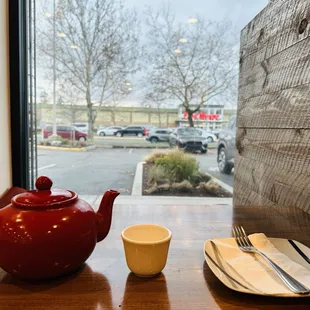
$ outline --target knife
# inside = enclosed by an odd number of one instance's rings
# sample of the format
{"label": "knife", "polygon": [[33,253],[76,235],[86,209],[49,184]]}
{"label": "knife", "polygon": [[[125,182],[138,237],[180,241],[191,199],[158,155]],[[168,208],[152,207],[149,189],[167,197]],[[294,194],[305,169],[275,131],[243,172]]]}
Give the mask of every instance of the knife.
{"label": "knife", "polygon": [[306,255],[297,245],[293,240],[288,240],[288,241],[292,246],[300,255],[306,262],[310,264],[310,258],[306,256]]}

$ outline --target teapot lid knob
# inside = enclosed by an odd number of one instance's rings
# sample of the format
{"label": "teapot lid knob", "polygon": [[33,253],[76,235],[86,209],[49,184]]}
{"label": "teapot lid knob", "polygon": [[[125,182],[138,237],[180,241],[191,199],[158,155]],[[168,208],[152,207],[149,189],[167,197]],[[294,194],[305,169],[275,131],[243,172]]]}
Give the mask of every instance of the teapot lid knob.
{"label": "teapot lid knob", "polygon": [[53,184],[52,180],[49,177],[45,176],[41,176],[37,178],[35,185],[37,190],[50,190]]}

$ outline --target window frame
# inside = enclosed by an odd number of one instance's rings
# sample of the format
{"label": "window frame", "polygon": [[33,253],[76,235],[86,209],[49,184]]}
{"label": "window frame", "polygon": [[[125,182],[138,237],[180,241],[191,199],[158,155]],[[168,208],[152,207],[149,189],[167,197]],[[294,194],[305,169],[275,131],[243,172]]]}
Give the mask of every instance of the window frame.
{"label": "window frame", "polygon": [[27,31],[27,1],[22,0],[8,0],[9,26],[9,53],[10,57],[9,62],[10,88],[10,107],[11,111],[10,115],[11,127],[11,151],[12,173],[12,185],[28,189],[30,188],[29,171],[30,167],[29,160],[29,117],[28,94],[28,61],[27,48],[28,44]]}

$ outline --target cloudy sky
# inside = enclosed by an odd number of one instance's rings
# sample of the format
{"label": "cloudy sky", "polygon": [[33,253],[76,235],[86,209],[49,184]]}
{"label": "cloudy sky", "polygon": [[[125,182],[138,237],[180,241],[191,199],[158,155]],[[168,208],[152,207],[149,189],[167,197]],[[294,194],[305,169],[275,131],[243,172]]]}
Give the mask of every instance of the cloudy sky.
{"label": "cloudy sky", "polygon": [[[213,20],[230,20],[234,24],[236,28],[240,30],[250,22],[267,4],[269,0],[170,0],[170,4],[178,19],[186,21],[191,16],[197,15],[197,14]],[[141,13],[145,6],[151,6],[155,8],[159,7],[163,1],[160,0],[125,0],[129,6],[135,6]]]}
{"label": "cloudy sky", "polygon": [[[180,22],[184,22],[186,23],[189,17],[197,16],[201,16],[207,19],[220,21],[227,20],[228,23],[232,23],[233,28],[238,34],[267,4],[269,0],[168,0],[124,0],[127,7],[134,7],[138,12],[143,22],[143,13],[146,6],[152,6],[155,10],[165,2],[170,2],[171,9],[174,11],[176,19]],[[38,94],[45,90],[51,95],[51,83],[44,78],[44,70],[38,69],[37,75],[38,77]],[[138,104],[142,95],[137,87],[128,98],[121,105],[134,105]]]}
{"label": "cloudy sky", "polygon": [[[169,2],[173,12],[174,12],[177,21],[187,23],[188,18],[195,16],[201,16],[210,20],[223,21],[227,20],[228,24],[231,23],[237,35],[268,3],[268,0],[165,0],[125,0],[126,5],[129,7],[135,7],[140,14],[141,20],[143,20],[143,12],[146,6],[151,6],[155,10],[160,7],[164,3]],[[142,91],[136,88],[129,97],[125,100],[124,105],[133,105],[137,101],[142,101],[139,99],[143,96]],[[228,105],[235,106],[237,102],[226,103]]]}

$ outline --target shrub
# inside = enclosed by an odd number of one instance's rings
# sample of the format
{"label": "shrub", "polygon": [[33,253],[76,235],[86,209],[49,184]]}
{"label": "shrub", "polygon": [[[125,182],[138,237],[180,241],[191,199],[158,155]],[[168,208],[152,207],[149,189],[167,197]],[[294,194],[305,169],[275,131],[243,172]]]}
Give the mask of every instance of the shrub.
{"label": "shrub", "polygon": [[150,164],[154,164],[157,159],[165,157],[167,154],[167,153],[160,151],[153,151],[152,153],[145,158],[145,162]]}
{"label": "shrub", "polygon": [[215,194],[219,194],[221,190],[220,186],[212,180],[208,182],[201,182],[199,185],[199,187],[208,193]]}
{"label": "shrub", "polygon": [[191,177],[191,183],[195,186],[200,186],[198,185],[202,182],[207,182],[211,180],[211,177],[205,174],[206,173],[198,172],[199,173]]}
{"label": "shrub", "polygon": [[191,181],[192,178],[199,173],[199,166],[195,158],[189,155],[188,155],[181,151],[177,150],[169,152],[166,156],[156,159],[154,164],[158,167],[162,167],[165,170],[166,176],[170,181],[172,183],[177,182],[181,182],[187,180]]}
{"label": "shrub", "polygon": [[156,194],[161,192],[165,192],[170,191],[171,188],[169,184],[167,183],[159,185],[155,183],[155,184],[151,185],[153,186],[146,190],[145,189],[145,193],[149,195]]}
{"label": "shrub", "polygon": [[80,148],[85,147],[87,146],[87,142],[83,141],[78,141],[77,143],[77,147],[82,147]]}
{"label": "shrub", "polygon": [[67,145],[71,144],[71,141],[67,139],[61,139],[62,143],[62,145]]}
{"label": "shrub", "polygon": [[172,190],[175,190],[179,192],[191,192],[193,189],[193,185],[187,180],[182,181],[184,182],[178,183],[173,183],[171,186]]}
{"label": "shrub", "polygon": [[167,176],[167,174],[164,168],[160,166],[153,166],[150,171],[149,174],[149,182],[152,183],[163,184],[169,182]]}

